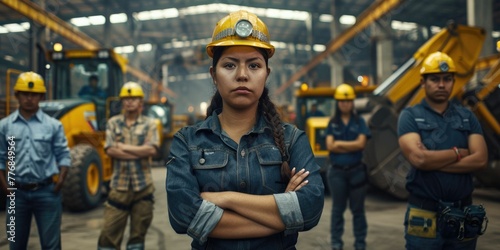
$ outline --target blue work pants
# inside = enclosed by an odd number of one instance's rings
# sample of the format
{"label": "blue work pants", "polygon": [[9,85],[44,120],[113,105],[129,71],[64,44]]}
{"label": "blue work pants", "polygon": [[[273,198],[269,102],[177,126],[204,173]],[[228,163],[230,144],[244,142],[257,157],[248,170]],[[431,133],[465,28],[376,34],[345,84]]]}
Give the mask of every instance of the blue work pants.
{"label": "blue work pants", "polygon": [[333,248],[338,249],[342,249],[343,245],[342,237],[344,230],[344,214],[348,201],[353,218],[353,230],[355,238],[354,245],[355,249],[366,249],[367,223],[365,214],[364,203],[366,195],[366,187],[367,181],[366,168],[364,164],[359,164],[358,166],[348,169],[342,169],[331,167],[327,173],[329,187],[333,202],[331,220],[331,243]]}
{"label": "blue work pants", "polygon": [[[9,241],[11,250],[26,250],[31,228],[32,219],[32,215],[34,215],[39,235],[41,249],[48,250],[52,250],[61,249],[61,233],[60,228],[61,224],[62,204],[61,194],[53,191],[55,184],[49,184],[34,190],[24,190],[18,189],[12,192],[12,196],[7,198],[6,212],[7,236],[16,241]],[[12,215],[15,220],[11,220]]]}

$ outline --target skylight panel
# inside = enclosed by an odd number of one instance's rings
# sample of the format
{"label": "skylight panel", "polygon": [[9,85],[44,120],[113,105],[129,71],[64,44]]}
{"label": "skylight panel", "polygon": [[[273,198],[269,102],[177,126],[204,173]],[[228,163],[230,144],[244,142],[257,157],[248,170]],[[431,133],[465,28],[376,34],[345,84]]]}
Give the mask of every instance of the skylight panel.
{"label": "skylight panel", "polygon": [[90,24],[95,25],[101,25],[105,23],[106,21],[105,17],[101,15],[97,15],[95,16],[89,16],[88,19],[90,23]]}
{"label": "skylight panel", "polygon": [[128,18],[126,14],[124,13],[117,13],[119,14],[114,14],[110,15],[110,22],[113,23],[123,23],[127,22]]}
{"label": "skylight panel", "polygon": [[86,17],[76,17],[78,18],[74,18],[70,19],[70,22],[74,25],[79,27],[88,26],[90,25],[90,22],[88,18]]}
{"label": "skylight panel", "polygon": [[10,32],[23,32],[26,30],[19,24],[15,23],[11,23],[9,24],[5,24],[4,27],[5,28]]}

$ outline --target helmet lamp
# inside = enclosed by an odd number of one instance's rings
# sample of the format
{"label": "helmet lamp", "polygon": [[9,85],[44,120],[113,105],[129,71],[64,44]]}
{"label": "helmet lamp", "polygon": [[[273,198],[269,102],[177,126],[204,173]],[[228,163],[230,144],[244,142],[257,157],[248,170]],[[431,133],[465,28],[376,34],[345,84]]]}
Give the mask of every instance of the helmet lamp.
{"label": "helmet lamp", "polygon": [[235,26],[235,30],[236,34],[240,37],[245,38],[251,35],[253,30],[253,27],[249,20],[243,19],[237,22]]}

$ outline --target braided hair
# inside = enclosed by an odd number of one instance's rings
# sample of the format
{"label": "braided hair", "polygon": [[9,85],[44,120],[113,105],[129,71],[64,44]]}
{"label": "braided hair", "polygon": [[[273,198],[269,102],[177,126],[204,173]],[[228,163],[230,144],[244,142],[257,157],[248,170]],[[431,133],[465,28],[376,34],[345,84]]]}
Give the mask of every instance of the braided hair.
{"label": "braided hair", "polygon": [[[277,110],[276,107],[269,97],[269,91],[267,87],[264,87],[263,93],[259,99],[258,110],[259,114],[263,114],[266,122],[271,129],[272,129],[274,141],[282,156],[281,173],[282,182],[286,183],[290,180],[291,174],[289,164],[289,155],[286,149],[283,123]],[[220,93],[216,90],[208,107],[206,115],[207,118],[216,110],[223,108],[223,102]],[[213,48],[213,58],[212,67],[214,71],[225,47],[216,47]],[[268,62],[268,53],[263,49],[257,48],[264,57],[267,68]]]}

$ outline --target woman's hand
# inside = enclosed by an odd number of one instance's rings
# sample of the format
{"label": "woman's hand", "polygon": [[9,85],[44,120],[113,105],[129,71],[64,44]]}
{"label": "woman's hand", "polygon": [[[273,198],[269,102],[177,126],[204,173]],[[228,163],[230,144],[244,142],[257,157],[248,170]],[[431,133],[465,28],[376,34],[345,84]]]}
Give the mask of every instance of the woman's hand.
{"label": "woman's hand", "polygon": [[298,191],[301,187],[305,186],[308,182],[309,181],[304,179],[309,175],[309,171],[305,171],[305,169],[302,169],[296,173],[296,168],[293,168],[291,172],[292,177],[291,178],[289,182],[285,191],[286,192],[294,191]]}

